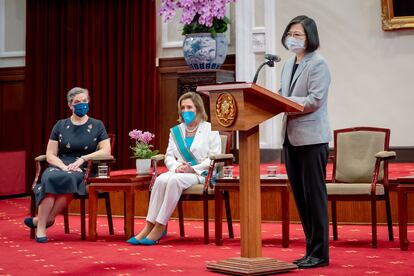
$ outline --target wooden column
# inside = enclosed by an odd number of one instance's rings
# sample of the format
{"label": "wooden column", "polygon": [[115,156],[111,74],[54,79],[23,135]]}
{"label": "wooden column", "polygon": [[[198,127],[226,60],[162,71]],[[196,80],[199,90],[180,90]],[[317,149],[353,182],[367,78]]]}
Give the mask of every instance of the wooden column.
{"label": "wooden column", "polygon": [[240,158],[240,202],[244,202],[240,206],[241,215],[240,219],[241,223],[241,257],[253,258],[262,256],[261,227],[261,207],[260,178],[259,135],[259,126],[256,126],[247,131],[240,131],[239,134]]}

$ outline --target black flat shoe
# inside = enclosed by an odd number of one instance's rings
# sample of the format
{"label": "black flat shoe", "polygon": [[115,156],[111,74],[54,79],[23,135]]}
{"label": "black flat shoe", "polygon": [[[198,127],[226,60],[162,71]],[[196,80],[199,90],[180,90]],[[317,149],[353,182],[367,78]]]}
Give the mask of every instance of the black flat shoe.
{"label": "black flat shoe", "polygon": [[28,217],[24,219],[24,224],[28,227],[32,229],[35,229],[36,227],[36,225],[34,225],[33,220],[33,218],[32,217]]}
{"label": "black flat shoe", "polygon": [[309,268],[313,268],[327,266],[329,265],[329,259],[322,259],[309,256],[304,260],[301,262],[297,264],[299,268],[305,269]]}
{"label": "black flat shoe", "polygon": [[47,236],[42,237],[38,237],[36,236],[35,240],[37,241],[35,242],[42,243],[47,243],[48,241],[48,240]]}
{"label": "black flat shoe", "polygon": [[308,256],[304,255],[306,256],[301,257],[303,258],[297,259],[292,261],[293,264],[298,264],[308,258]]}
{"label": "black flat shoe", "polygon": [[[32,229],[33,229],[37,228],[37,224],[36,226],[33,221],[33,217],[28,217],[24,219],[24,224],[28,227]],[[46,227],[47,228],[52,227],[55,221],[51,221],[53,222],[47,224]]]}

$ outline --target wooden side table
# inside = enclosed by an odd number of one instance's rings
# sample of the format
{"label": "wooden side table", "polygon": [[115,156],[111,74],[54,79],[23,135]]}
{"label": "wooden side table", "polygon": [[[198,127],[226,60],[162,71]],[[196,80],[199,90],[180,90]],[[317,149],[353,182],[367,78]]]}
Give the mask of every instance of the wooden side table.
{"label": "wooden side table", "polygon": [[152,177],[151,175],[138,176],[136,175],[121,175],[119,176],[114,176],[107,178],[89,178],[89,193],[89,240],[96,241],[97,235],[96,226],[97,216],[98,194],[99,191],[104,192],[125,192],[125,235],[127,239],[134,235],[134,221],[135,199],[135,192],[148,190],[149,184]]}
{"label": "wooden side table", "polygon": [[[288,180],[287,175],[280,175],[274,178],[268,178],[262,175],[260,180],[261,186],[261,191],[269,190],[272,191],[276,191],[280,193],[281,200],[282,224],[282,247],[286,248],[289,247],[289,225],[290,221],[289,214],[289,184]],[[238,191],[240,183],[238,178],[233,178],[231,179],[219,178],[215,186],[215,241],[216,245],[220,245],[223,243],[222,232],[222,219],[223,201],[223,197],[222,190],[229,190]]]}
{"label": "wooden side table", "polygon": [[408,208],[407,203],[407,199],[408,193],[414,193],[414,176],[409,176],[411,177],[406,177],[398,178],[397,181],[399,184],[397,185],[398,201],[398,215],[399,231],[400,249],[404,251],[408,249],[409,242],[407,236],[407,230],[408,216],[407,212]]}

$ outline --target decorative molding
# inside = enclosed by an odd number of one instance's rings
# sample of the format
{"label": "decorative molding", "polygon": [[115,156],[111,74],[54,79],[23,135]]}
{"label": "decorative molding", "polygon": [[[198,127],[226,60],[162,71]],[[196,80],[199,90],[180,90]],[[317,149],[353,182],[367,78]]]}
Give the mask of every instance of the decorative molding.
{"label": "decorative molding", "polygon": [[[276,5],[274,0],[265,0],[264,19],[265,24],[266,40],[266,53],[274,54],[278,54],[278,50],[280,46],[280,42],[276,37],[277,30],[276,23]],[[281,116],[277,116],[265,122],[263,145],[264,148],[281,148],[281,123]],[[278,84],[277,82],[279,70],[275,70],[282,65],[280,63],[276,63],[274,68],[265,67],[266,81],[266,88],[276,93],[278,89]]]}
{"label": "decorative molding", "polygon": [[253,20],[252,11],[254,11],[254,1],[248,0],[239,0],[235,6],[236,8],[236,46],[236,73],[237,81],[251,81],[254,75],[255,69],[254,55],[251,50],[252,48],[252,32]]}
{"label": "decorative molding", "polygon": [[161,47],[164,48],[182,48],[183,44],[184,36],[182,36],[182,40],[178,41],[179,40],[173,41],[169,41],[168,39],[168,35],[169,23],[165,22],[162,18],[162,30],[161,43]]}
{"label": "decorative molding", "polygon": [[6,33],[5,28],[5,16],[6,12],[5,10],[6,6],[5,4],[5,0],[0,0],[0,58],[22,57],[26,56],[25,55],[25,51],[6,51],[5,48]]}
{"label": "decorative molding", "polygon": [[[253,1],[249,0],[239,0],[236,6],[236,62],[236,75],[238,81],[251,81],[257,68],[256,57],[268,53],[277,54],[276,38],[275,40],[276,26],[275,18],[276,6],[274,0],[264,0],[263,10],[257,11],[264,15],[264,26],[254,27],[254,19],[257,7]],[[263,149],[280,148],[280,115],[265,122],[260,125],[260,147]],[[265,74],[265,82],[260,84],[272,91],[277,91],[277,84],[276,86],[277,74],[275,68],[265,67],[261,73]]]}
{"label": "decorative molding", "polygon": [[252,49],[254,53],[265,53],[266,49],[266,35],[264,31],[262,32],[254,32],[252,35]]}

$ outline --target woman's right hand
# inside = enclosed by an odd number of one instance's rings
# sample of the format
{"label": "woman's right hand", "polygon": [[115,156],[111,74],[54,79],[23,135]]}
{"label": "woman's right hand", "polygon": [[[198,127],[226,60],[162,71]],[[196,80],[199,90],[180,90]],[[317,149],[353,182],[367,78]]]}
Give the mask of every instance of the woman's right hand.
{"label": "woman's right hand", "polygon": [[177,167],[176,172],[179,173],[192,173],[196,172],[194,170],[189,163],[186,162]]}
{"label": "woman's right hand", "polygon": [[184,173],[186,165],[184,164],[182,164],[178,166],[175,171],[177,173]]}

